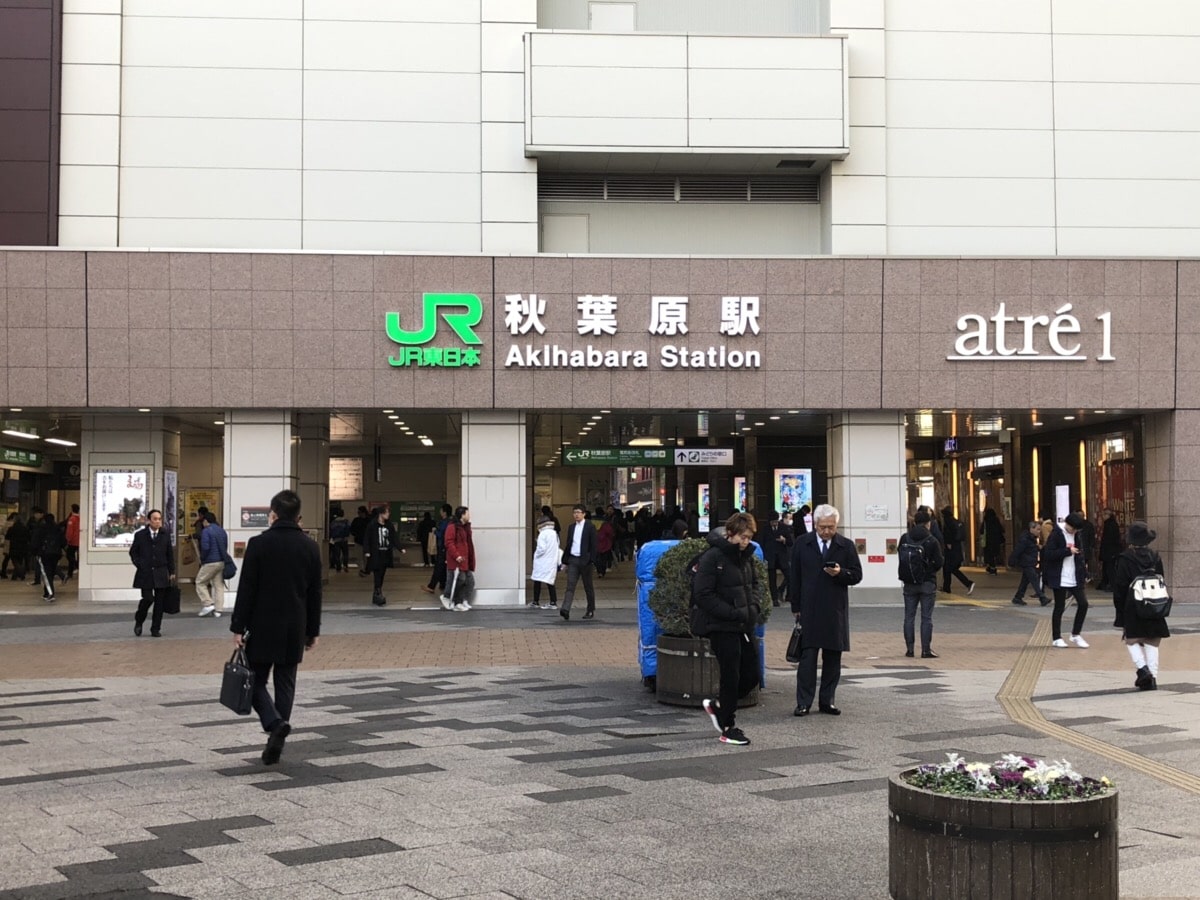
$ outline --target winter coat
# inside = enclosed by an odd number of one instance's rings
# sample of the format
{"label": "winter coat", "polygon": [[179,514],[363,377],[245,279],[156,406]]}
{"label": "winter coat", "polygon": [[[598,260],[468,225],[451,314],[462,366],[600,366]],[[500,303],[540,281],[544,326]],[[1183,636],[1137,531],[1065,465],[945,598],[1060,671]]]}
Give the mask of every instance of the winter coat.
{"label": "winter coat", "polygon": [[174,551],[165,528],[159,530],[156,537],[152,539],[150,527],[144,527],[135,533],[128,553],[136,571],[132,587],[139,589],[166,589],[170,584],[170,578],[175,572]]}
{"label": "winter coat", "polygon": [[[1042,552],[1042,573],[1045,587],[1053,589],[1061,589],[1062,570],[1067,558],[1072,555],[1067,545],[1064,531],[1060,528],[1055,528],[1045,543]],[[1085,547],[1079,547],[1079,553],[1074,555],[1073,563],[1075,567],[1076,583],[1077,587],[1084,587],[1087,576]],[[1079,541],[1080,533],[1076,531],[1075,538]]]}
{"label": "winter coat", "polygon": [[1116,612],[1114,627],[1124,628],[1124,637],[1132,639],[1143,638],[1161,638],[1171,636],[1166,619],[1143,619],[1136,615],[1133,593],[1130,589],[1132,580],[1137,576],[1149,571],[1164,574],[1161,557],[1149,547],[1131,547],[1117,555],[1115,569],[1112,577],[1113,599]]}
{"label": "winter coat", "polygon": [[228,547],[228,539],[227,534],[221,526],[215,523],[209,523],[201,533],[200,544],[200,564],[208,564],[220,562],[224,562]]}
{"label": "winter coat", "polygon": [[1038,540],[1029,530],[1025,530],[1018,537],[1011,558],[1013,565],[1018,568],[1036,568],[1039,561],[1039,551]]}
{"label": "winter coat", "polygon": [[65,537],[67,546],[78,547],[80,543],[80,518],[78,514],[73,513],[66,518],[65,529]]}
{"label": "winter coat", "polygon": [[1122,550],[1121,530],[1114,516],[1105,519],[1102,527],[1099,548],[1099,556],[1101,560],[1107,560],[1117,556]]}
{"label": "winter coat", "polygon": [[[778,521],[768,523],[755,534],[754,540],[761,548],[766,566],[770,568],[777,563],[786,568],[790,561],[789,548],[795,543],[793,528]],[[779,540],[780,536],[784,539],[782,544]]]}
{"label": "winter coat", "polygon": [[947,571],[955,571],[963,566],[964,558],[964,549],[963,542],[965,529],[960,521],[952,516],[947,516],[943,524],[943,533],[945,553],[944,558],[944,564]]}
{"label": "winter coat", "polygon": [[293,666],[302,662],[305,646],[320,633],[322,593],[322,566],[319,548],[294,522],[276,521],[271,527],[247,541],[230,629],[235,634],[249,633],[246,646],[248,660],[253,665],[272,665]]}
{"label": "winter coat", "polygon": [[862,581],[863,571],[854,542],[840,534],[835,534],[830,543],[827,561],[840,565],[840,571],[835,577],[825,573],[817,533],[811,532],[798,539],[793,549],[790,572],[789,597],[792,611],[799,614],[802,631],[801,648],[819,648],[845,652],[850,649],[848,615],[848,588]]}
{"label": "winter coat", "polygon": [[693,581],[692,590],[695,605],[691,623],[692,632],[699,637],[714,633],[741,633],[752,635],[759,620],[761,609],[755,595],[756,579],[753,564],[755,552],[753,544],[741,549],[724,537],[709,534],[709,547],[700,558]]}
{"label": "winter coat", "polygon": [[1005,527],[996,514],[984,515],[981,526],[984,537],[984,546],[990,550],[998,549],[1006,543]]}
{"label": "winter coat", "polygon": [[363,551],[366,558],[366,567],[368,571],[379,571],[391,568],[394,564],[393,555],[396,545],[397,539],[395,527],[389,520],[383,520],[376,517],[371,520],[364,533]]}
{"label": "winter coat", "polygon": [[613,527],[610,522],[604,520],[597,530],[597,552],[600,554],[606,554],[612,551],[615,533]]}
{"label": "winter coat", "polygon": [[29,555],[29,532],[26,524],[18,519],[7,529],[5,536],[8,543],[8,552],[13,559],[22,561]]}
{"label": "winter coat", "polygon": [[559,557],[559,546],[558,539],[552,521],[540,527],[534,553],[531,572],[531,580],[547,584],[554,584],[558,573]]}
{"label": "winter coat", "polygon": [[922,545],[926,563],[926,581],[936,582],[936,575],[943,565],[944,560],[940,542],[925,525],[914,525],[899,539],[898,544],[915,544]]}
{"label": "winter coat", "polygon": [[476,568],[476,562],[475,551],[470,523],[452,521],[446,530],[445,537],[447,571],[467,571],[474,572]]}

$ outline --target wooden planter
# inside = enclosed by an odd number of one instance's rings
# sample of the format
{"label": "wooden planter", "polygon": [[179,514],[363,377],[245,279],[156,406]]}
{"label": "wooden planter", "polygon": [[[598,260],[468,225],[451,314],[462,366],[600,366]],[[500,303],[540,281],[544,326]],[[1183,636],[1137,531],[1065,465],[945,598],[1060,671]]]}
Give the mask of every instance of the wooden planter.
{"label": "wooden planter", "polygon": [[1038,802],[978,799],[942,795],[906,784],[898,774],[889,782],[889,892],[897,900],[975,900],[1003,898],[1018,900],[1117,900],[1119,893],[1118,858],[1118,792],[1088,799]]}
{"label": "wooden planter", "polygon": [[[657,641],[657,663],[656,696],[658,701],[666,704],[699,708],[704,698],[716,698],[719,693],[719,670],[716,658],[712,655],[709,641],[704,638],[685,638],[660,635]],[[757,686],[749,695],[738,702],[739,709],[758,704],[759,692]],[[762,641],[757,639],[762,653]]]}

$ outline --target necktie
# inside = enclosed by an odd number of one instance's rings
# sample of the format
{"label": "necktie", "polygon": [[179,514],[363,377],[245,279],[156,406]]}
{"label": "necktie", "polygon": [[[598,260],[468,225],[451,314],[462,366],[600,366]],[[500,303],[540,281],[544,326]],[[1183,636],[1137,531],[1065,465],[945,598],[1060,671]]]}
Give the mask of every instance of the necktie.
{"label": "necktie", "polygon": [[820,541],[821,547],[821,554],[823,559],[826,557],[828,549],[828,545],[826,541],[822,540]]}

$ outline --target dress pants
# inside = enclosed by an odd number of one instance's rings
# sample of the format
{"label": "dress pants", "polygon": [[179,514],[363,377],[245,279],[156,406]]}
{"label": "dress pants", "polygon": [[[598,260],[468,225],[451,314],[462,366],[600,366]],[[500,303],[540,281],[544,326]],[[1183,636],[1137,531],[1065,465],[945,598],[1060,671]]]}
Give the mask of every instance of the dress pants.
{"label": "dress pants", "polygon": [[1041,585],[1041,579],[1040,574],[1037,568],[1033,566],[1022,566],[1022,578],[1014,595],[1014,599],[1023,599],[1028,586],[1032,589],[1039,602],[1045,602],[1046,598]]}
{"label": "dress pants", "polygon": [[572,605],[577,582],[582,578],[587,604],[587,612],[593,613],[595,608],[595,597],[592,576],[592,566],[590,562],[586,564],[581,563],[577,557],[567,557],[565,561],[567,565],[567,585],[561,610],[569,611]]}
{"label": "dress pants", "polygon": [[[811,708],[816,692],[816,676],[818,647],[803,647],[801,653],[797,673],[797,707]],[[819,706],[834,706],[836,690],[840,679],[842,650],[820,649],[822,658]]]}
{"label": "dress pants", "polygon": [[447,577],[447,570],[445,557],[444,553],[439,553],[434,560],[433,568],[433,572],[427,586],[431,590],[440,590],[446,585]]}
{"label": "dress pants", "polygon": [[717,719],[723,730],[734,726],[738,701],[748,695],[759,684],[759,668],[757,648],[757,640],[743,633],[717,632],[709,635],[711,649],[718,662],[719,674],[719,685]]}
{"label": "dress pants", "polygon": [[[297,667],[267,664],[251,664],[254,677],[252,696],[252,706],[259,716],[264,731],[269,733],[277,722],[290,720],[294,699]],[[273,700],[268,689],[268,683],[273,669],[275,696]]]}
{"label": "dress pants", "polygon": [[1052,614],[1052,625],[1053,639],[1057,640],[1062,638],[1061,628],[1062,620],[1068,595],[1073,596],[1077,605],[1071,635],[1077,635],[1081,634],[1089,606],[1085,591],[1082,586],[1053,588],[1054,603]]}
{"label": "dress pants", "polygon": [[135,616],[135,624],[141,626],[145,621],[152,605],[151,631],[156,632],[160,631],[163,614],[163,607],[167,590],[166,588],[157,589],[143,588],[141,598]]}
{"label": "dress pants", "polygon": [[915,618],[918,607],[921,613],[921,624],[920,631],[922,652],[930,651],[933,630],[932,617],[936,594],[936,581],[928,580],[919,585],[903,584],[903,595],[905,610],[903,624],[903,634],[907,649],[913,652],[915,636]]}

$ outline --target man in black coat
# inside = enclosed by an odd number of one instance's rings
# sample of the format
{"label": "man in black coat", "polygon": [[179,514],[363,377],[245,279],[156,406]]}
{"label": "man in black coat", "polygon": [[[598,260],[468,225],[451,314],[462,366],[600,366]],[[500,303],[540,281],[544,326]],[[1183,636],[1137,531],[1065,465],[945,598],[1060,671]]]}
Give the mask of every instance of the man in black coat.
{"label": "man in black coat", "polygon": [[595,598],[592,577],[592,570],[597,554],[597,531],[587,517],[587,507],[576,503],[573,507],[573,522],[568,528],[564,546],[562,563],[567,569],[567,586],[560,614],[565,620],[569,620],[576,584],[582,576],[587,603],[587,609],[583,619],[593,619],[595,608]]}
{"label": "man in black coat", "polygon": [[819,711],[840,716],[840,710],[834,703],[841,670],[841,654],[849,649],[848,588],[862,581],[863,572],[854,542],[837,533],[840,512],[830,505],[822,503],[813,512],[814,532],[802,536],[793,547],[789,596],[792,610],[802,629],[801,654],[797,672],[797,705],[793,715],[808,716],[816,691],[817,651],[821,650],[822,664]]}
{"label": "man in black coat", "polygon": [[[792,527],[781,522],[779,511],[771,510],[767,527],[759,530],[754,536],[754,541],[759,544],[768,573],[771,600],[773,606],[780,606],[780,597],[786,594],[788,576],[790,565],[790,552],[795,540]],[[784,583],[782,593],[777,582],[777,572],[783,572]]]}
{"label": "man in black coat", "polygon": [[1115,568],[1116,558],[1122,553],[1122,545],[1120,528],[1117,522],[1114,511],[1110,508],[1105,508],[1103,512],[1103,521],[1098,552],[1101,565],[1101,572],[1099,590],[1112,590],[1112,578]]}
{"label": "man in black coat", "polygon": [[372,599],[373,604],[381,606],[386,604],[386,598],[381,591],[386,571],[394,565],[393,553],[397,544],[396,528],[390,522],[390,510],[385,505],[377,508],[364,534],[363,553],[363,568],[374,574],[374,589]]}
{"label": "man in black coat", "polygon": [[163,526],[163,516],[160,510],[150,510],[147,525],[135,533],[128,553],[136,570],[133,587],[141,590],[141,598],[135,616],[134,634],[141,637],[144,622],[152,605],[151,636],[160,637],[164,603],[168,588],[174,585],[176,580],[174,554],[170,538]]}
{"label": "man in black coat", "polygon": [[[316,649],[320,627],[322,592],[322,567],[319,548],[299,527],[300,499],[294,491],[284,490],[272,497],[268,530],[248,541],[242,563],[236,601],[230,625],[236,646],[246,649],[248,663],[254,674],[252,703],[269,738],[261,759],[269,766],[279,760],[286,739],[291,730],[290,719],[294,698],[297,666],[302,661],[305,649]],[[274,700],[267,689],[273,668]]]}

